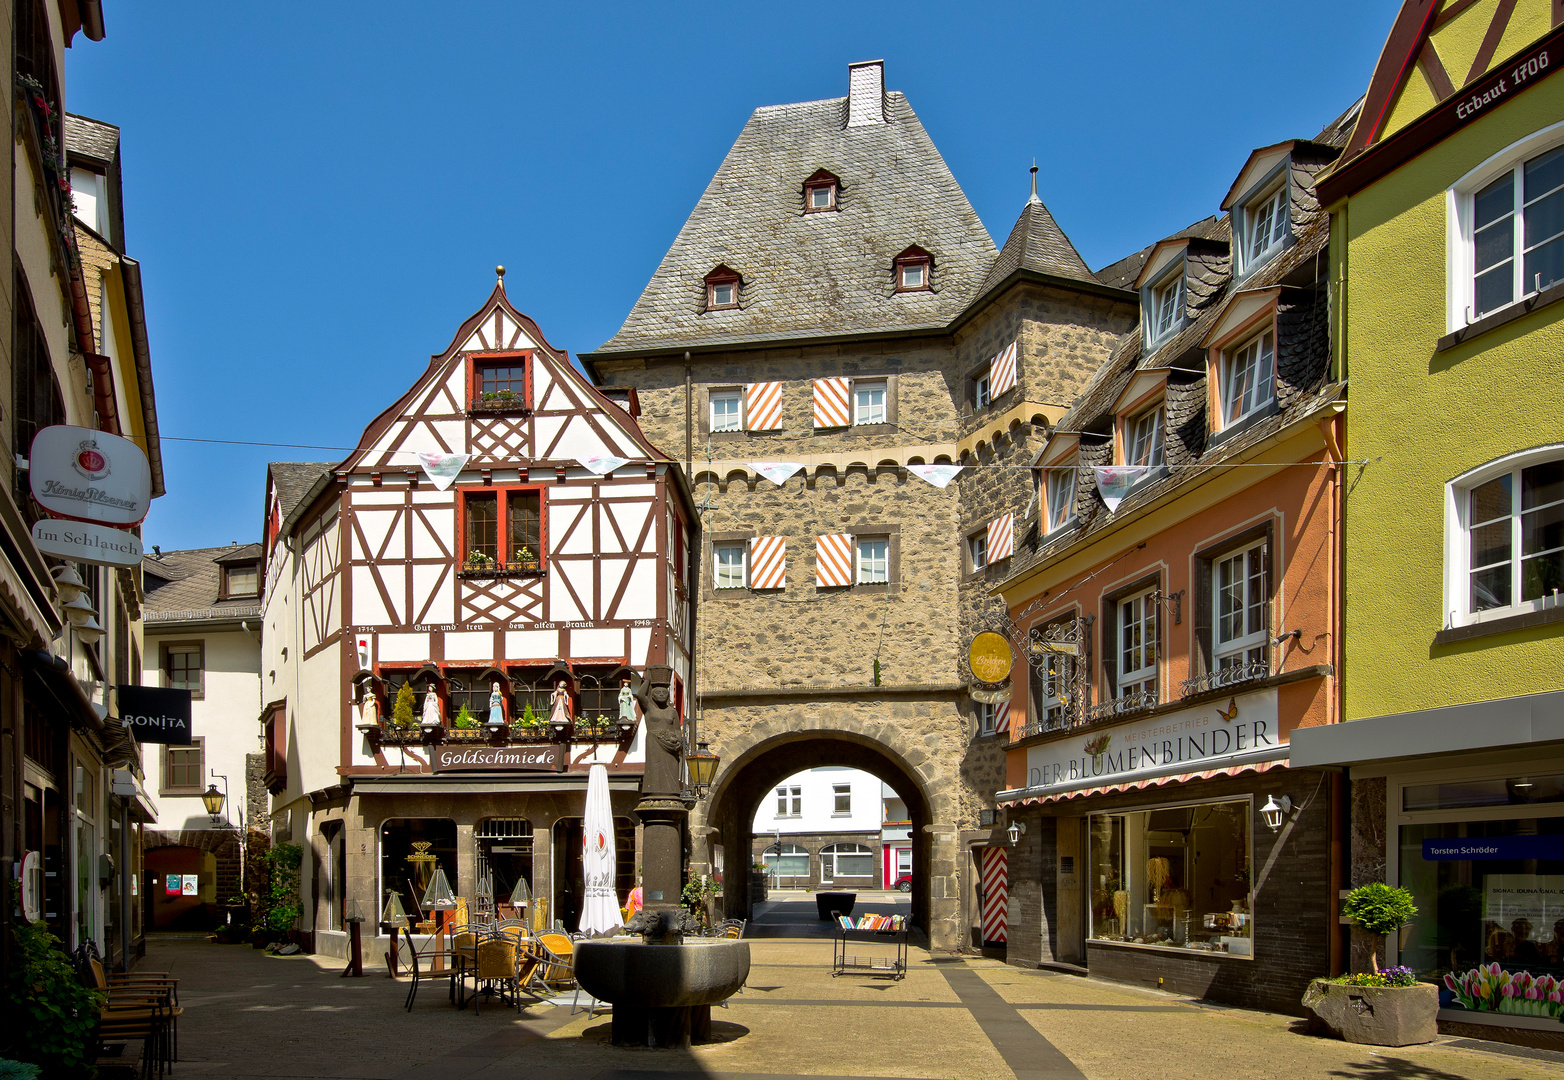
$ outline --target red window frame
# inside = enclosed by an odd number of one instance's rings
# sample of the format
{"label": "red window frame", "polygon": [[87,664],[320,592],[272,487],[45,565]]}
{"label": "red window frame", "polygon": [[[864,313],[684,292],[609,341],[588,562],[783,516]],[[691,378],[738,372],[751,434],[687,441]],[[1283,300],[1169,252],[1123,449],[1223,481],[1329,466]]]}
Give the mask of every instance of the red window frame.
{"label": "red window frame", "polygon": [[[725,264],[720,264],[705,276],[704,280],[706,288],[706,311],[734,309],[739,307],[739,293],[742,285],[741,276]],[[733,298],[730,303],[720,304],[716,302],[716,288],[720,285],[733,285]]]}
{"label": "red window frame", "polygon": [[524,370],[524,384],[522,401],[512,407],[528,410],[532,410],[534,380],[533,375],[534,356],[532,350],[516,350],[467,353],[468,408],[482,408],[482,370],[487,367],[521,365]]}
{"label": "red window frame", "polygon": [[510,559],[501,557],[511,553],[509,501],[512,494],[532,494],[537,497],[539,518],[537,555],[540,570],[546,569],[548,517],[546,486],[541,484],[517,484],[459,488],[459,510],[458,517],[459,539],[456,557],[459,570],[464,566],[469,552],[469,501],[474,497],[494,497],[496,501],[496,554],[499,565],[508,567]]}
{"label": "red window frame", "polygon": [[[825,169],[819,169],[803,182],[805,199],[804,207],[805,213],[823,213],[838,210],[839,178]],[[828,206],[813,206],[813,192],[820,189],[828,189],[830,196]]]}
{"label": "red window frame", "polygon": [[[914,244],[894,258],[894,283],[896,292],[932,291],[932,254]],[[911,286],[903,286],[903,269],[920,264],[923,271],[921,285]]]}

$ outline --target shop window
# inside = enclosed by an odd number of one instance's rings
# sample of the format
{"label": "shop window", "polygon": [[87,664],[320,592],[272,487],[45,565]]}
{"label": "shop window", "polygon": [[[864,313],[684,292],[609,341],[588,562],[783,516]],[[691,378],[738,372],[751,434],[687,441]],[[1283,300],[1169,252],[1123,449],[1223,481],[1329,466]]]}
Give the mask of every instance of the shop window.
{"label": "shop window", "polygon": [[[552,831],[554,902],[549,919],[567,927],[579,925],[585,894],[583,855],[585,849],[583,819],[578,817],[556,819]],[[615,869],[615,889],[618,904],[622,906],[627,900],[630,892],[638,884],[636,870],[635,825],[628,817],[614,816],[613,821],[616,860]]]}
{"label": "shop window", "polygon": [[509,902],[518,881],[526,881],[528,896],[533,895],[533,872],[534,830],[530,821],[523,818],[489,818],[481,821],[474,827],[475,869],[478,879],[488,878],[500,914],[509,917],[525,917],[525,910],[513,907]]}
{"label": "shop window", "polygon": [[1090,819],[1091,910],[1090,937],[1097,941],[1156,946],[1252,957],[1253,926],[1250,909],[1251,809],[1248,799],[1114,814],[1093,814]]}
{"label": "shop window", "polygon": [[382,824],[380,831],[380,904],[392,889],[400,893],[404,908],[412,918],[429,918],[420,904],[436,869],[443,870],[447,881],[454,890],[457,884],[457,859],[456,826],[452,820],[441,818],[408,818],[388,821]]}
{"label": "shop window", "polygon": [[1564,802],[1564,774],[1485,779],[1461,779],[1407,786],[1403,788],[1403,811],[1417,811],[1537,804]]}
{"label": "shop window", "polygon": [[873,850],[863,844],[844,842],[822,848],[820,854],[820,882],[824,884],[850,879],[870,879],[875,876],[876,858]]}
{"label": "shop window", "polygon": [[[1399,826],[1399,884],[1411,892],[1420,912],[1395,960],[1440,985],[1441,1020],[1452,1016],[1445,1009],[1497,1014],[1495,1021],[1518,1012],[1557,1024],[1564,1014],[1554,988],[1564,976],[1564,817],[1546,815],[1559,812],[1521,809],[1506,812],[1498,802],[1485,807],[1424,812],[1423,816],[1443,819]],[[1406,788],[1404,796],[1412,805],[1429,801],[1464,801],[1482,792],[1520,798],[1549,784],[1554,798],[1558,797],[1557,777],[1514,777],[1498,778],[1491,787],[1475,781],[1451,781]],[[1441,798],[1433,798],[1430,788],[1445,789]]]}
{"label": "shop window", "polygon": [[783,842],[770,845],[761,855],[766,874],[774,880],[784,878],[789,879],[788,884],[795,884],[799,879],[808,880],[811,875],[810,864],[811,860],[809,852],[804,848],[796,844]]}

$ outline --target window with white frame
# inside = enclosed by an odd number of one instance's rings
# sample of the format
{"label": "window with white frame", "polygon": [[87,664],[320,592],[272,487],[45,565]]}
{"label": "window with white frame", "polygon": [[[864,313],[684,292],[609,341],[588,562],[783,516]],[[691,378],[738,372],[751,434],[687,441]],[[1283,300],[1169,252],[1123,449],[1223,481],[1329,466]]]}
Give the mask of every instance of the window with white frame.
{"label": "window with white frame", "polygon": [[1149,328],[1148,343],[1158,341],[1176,329],[1182,320],[1184,304],[1184,264],[1180,259],[1171,271],[1151,286],[1148,299],[1147,321]]}
{"label": "window with white frame", "polygon": [[983,529],[968,536],[967,540],[970,568],[973,572],[983,569],[988,565],[987,546],[987,531]]}
{"label": "window with white frame", "polygon": [[1473,479],[1452,485],[1456,514],[1453,540],[1453,616],[1463,622],[1536,610],[1556,602],[1556,594],[1564,590],[1564,447],[1554,447],[1518,456],[1499,471],[1487,468]]}
{"label": "window with white frame", "polygon": [[779,818],[790,817],[800,817],[802,812],[801,785],[783,785],[776,788],[777,807],[775,816]]}
{"label": "window with white frame", "polygon": [[880,538],[861,538],[856,541],[856,554],[857,568],[856,583],[861,584],[889,583],[889,542],[887,538]]}
{"label": "window with white frame", "polygon": [[1158,406],[1140,414],[1127,422],[1127,443],[1125,465],[1158,466],[1163,465],[1163,408]]}
{"label": "window with white frame", "polygon": [[990,703],[976,702],[974,706],[980,735],[991,735],[996,732],[997,720],[997,706]]}
{"label": "window with white frame", "polygon": [[1242,208],[1242,270],[1246,273],[1261,265],[1274,251],[1279,249],[1288,234],[1289,221],[1288,204],[1289,187],[1284,176],[1275,186],[1247,201]]}
{"label": "window with white frame", "polygon": [[1157,695],[1157,607],[1155,590],[1148,590],[1120,601],[1118,615],[1119,645],[1118,697],[1125,698],[1143,694]]}
{"label": "window with white frame", "polygon": [[1268,329],[1237,348],[1224,351],[1221,361],[1220,385],[1223,426],[1232,424],[1272,401],[1274,396],[1275,351],[1273,333]]}
{"label": "window with white frame", "polygon": [[1214,666],[1218,672],[1232,672],[1234,678],[1254,677],[1255,666],[1265,664],[1268,629],[1265,574],[1266,547],[1263,542],[1216,560],[1212,568],[1214,627],[1213,654]]}
{"label": "window with white frame", "polygon": [[972,379],[972,397],[974,410],[982,409],[988,406],[992,400],[990,372],[986,371]]}
{"label": "window with white frame", "polygon": [[762,860],[768,874],[778,878],[808,878],[810,874],[810,856],[807,849],[796,844],[781,842],[769,845],[763,853]]}
{"label": "window with white frame", "polygon": [[746,570],[747,546],[743,544],[721,544],[713,547],[714,589],[737,589],[746,587]]}
{"label": "window with white frame", "polygon": [[1075,516],[1077,473],[1075,468],[1049,468],[1045,475],[1045,488],[1047,532],[1053,532],[1068,524]]}
{"label": "window with white frame", "polygon": [[742,404],[742,392],[735,390],[714,391],[710,392],[710,431],[715,432],[743,431]]}
{"label": "window with white frame", "polygon": [[1471,262],[1470,319],[1476,319],[1564,280],[1564,146],[1560,146],[1518,162],[1471,196]]}
{"label": "window with white frame", "polygon": [[852,813],[851,783],[838,783],[833,785],[833,816],[848,816]]}
{"label": "window with white frame", "polygon": [[887,400],[887,383],[883,380],[855,380],[853,384],[854,410],[854,425],[882,424],[887,422],[886,404]]}

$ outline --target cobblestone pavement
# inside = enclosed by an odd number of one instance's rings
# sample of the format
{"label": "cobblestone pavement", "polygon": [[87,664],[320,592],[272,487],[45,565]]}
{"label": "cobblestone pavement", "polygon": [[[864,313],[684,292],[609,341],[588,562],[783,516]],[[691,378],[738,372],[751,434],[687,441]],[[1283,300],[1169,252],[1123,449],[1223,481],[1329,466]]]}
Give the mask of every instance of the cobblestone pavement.
{"label": "cobblestone pavement", "polygon": [[1564,1075],[1564,1055],[1451,1040],[1410,1048],[1367,1048],[1302,1034],[1295,1018],[1224,1008],[1066,975],[1019,970],[986,958],[943,959],[914,948],[904,981],[830,976],[831,941],[816,934],[812,900],[788,897],[759,915],[749,985],[728,1009],[714,1010],[714,1028],[723,1041],[688,1051],[616,1049],[608,1043],[609,1020],[560,1006],[455,1011],[437,984],[422,988],[412,1012],[403,1011],[407,980],[389,981],[382,966],[363,979],[340,979],[340,961],[311,957],[270,957],[249,948],[188,941],[154,941],[142,969],[170,971],[181,978],[180,1056],[172,1080],[319,1077],[352,1080],[643,1080],[674,1075],[750,1080],[789,1076],[979,1078],[1030,1080],[1327,1077],[1361,1080],[1538,1080]]}

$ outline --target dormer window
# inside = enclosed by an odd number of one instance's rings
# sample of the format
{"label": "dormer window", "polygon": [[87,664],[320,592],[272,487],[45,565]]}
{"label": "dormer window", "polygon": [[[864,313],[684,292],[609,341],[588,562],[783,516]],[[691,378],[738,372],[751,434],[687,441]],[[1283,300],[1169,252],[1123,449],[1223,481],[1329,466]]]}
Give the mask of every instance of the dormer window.
{"label": "dormer window", "polygon": [[1130,465],[1155,467],[1163,465],[1163,410],[1160,404],[1128,420],[1125,425],[1126,443],[1124,464]]}
{"label": "dormer window", "polygon": [[1274,397],[1274,334],[1268,329],[1236,348],[1224,351],[1221,362],[1220,387],[1223,425],[1230,425],[1269,403]]}
{"label": "dormer window", "polygon": [[1285,174],[1244,203],[1240,213],[1242,235],[1241,239],[1242,271],[1248,273],[1262,264],[1281,246],[1288,234],[1289,223],[1288,202],[1289,189]]}
{"label": "dormer window", "polygon": [[1151,286],[1148,291],[1145,317],[1149,328],[1148,344],[1159,341],[1173,332],[1181,324],[1184,306],[1184,263],[1180,259],[1169,272]]}
{"label": "dormer window", "polygon": [[258,595],[258,564],[250,563],[223,567],[222,599],[245,597],[253,597]]}
{"label": "dormer window", "polygon": [[896,292],[927,291],[931,289],[931,277],[932,257],[929,252],[915,245],[908,248],[894,259]]}
{"label": "dormer window", "polygon": [[1064,527],[1075,517],[1077,475],[1075,467],[1055,467],[1047,469],[1044,475],[1044,490],[1046,533],[1052,533]]}
{"label": "dormer window", "polygon": [[725,265],[719,265],[705,276],[706,291],[706,311],[737,308],[739,304],[740,275]]}
{"label": "dormer window", "polygon": [[821,168],[804,182],[805,202],[805,213],[833,211],[837,209],[837,199],[839,180],[835,175]]}

